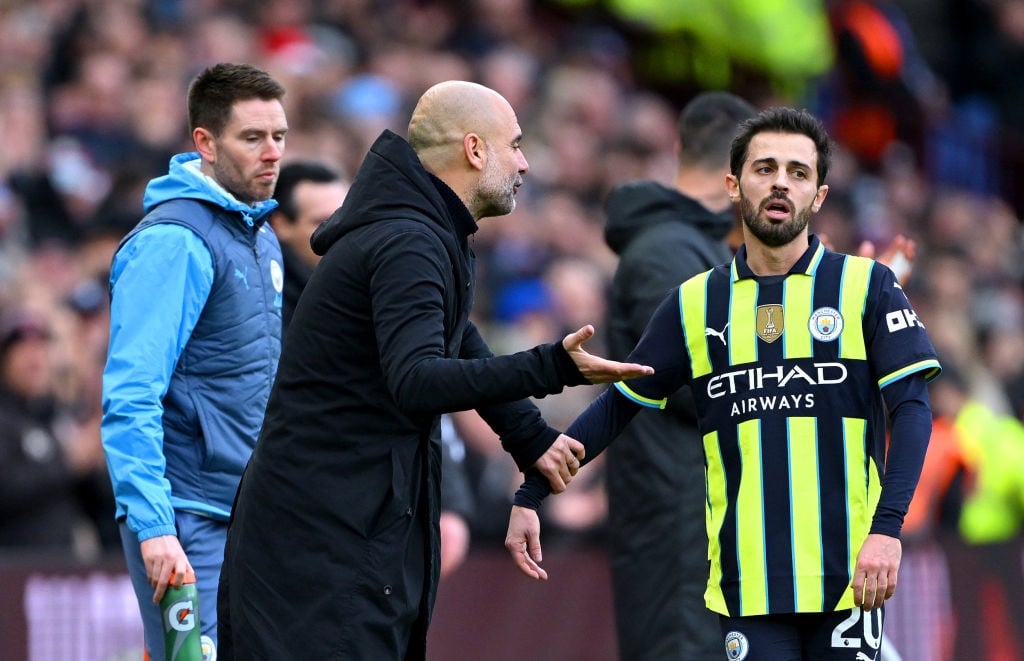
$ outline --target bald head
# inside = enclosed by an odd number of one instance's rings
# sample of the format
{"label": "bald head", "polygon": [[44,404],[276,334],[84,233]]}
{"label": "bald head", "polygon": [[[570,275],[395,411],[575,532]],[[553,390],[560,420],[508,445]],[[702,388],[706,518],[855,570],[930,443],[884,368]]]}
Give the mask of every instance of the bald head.
{"label": "bald head", "polygon": [[428,169],[443,168],[462,151],[463,138],[470,133],[477,133],[486,138],[498,117],[513,112],[506,100],[495,91],[482,85],[465,81],[447,81],[432,86],[420,98],[412,114],[408,129],[408,141]]}
{"label": "bald head", "polygon": [[433,86],[422,95],[413,112],[408,128],[407,139],[425,169],[444,181],[463,201],[475,218],[509,213],[515,206],[514,196],[529,166],[520,149],[521,131],[514,111],[506,99],[494,90],[475,83],[463,81],[446,81]]}

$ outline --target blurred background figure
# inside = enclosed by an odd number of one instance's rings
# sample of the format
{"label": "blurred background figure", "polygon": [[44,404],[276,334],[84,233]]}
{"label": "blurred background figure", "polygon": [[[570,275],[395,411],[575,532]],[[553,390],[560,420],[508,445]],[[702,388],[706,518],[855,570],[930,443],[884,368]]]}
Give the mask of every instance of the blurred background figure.
{"label": "blurred background figure", "polygon": [[471,544],[471,532],[470,525],[475,509],[475,498],[465,469],[466,445],[459,432],[456,420],[456,414],[443,414],[441,418],[442,468],[440,528],[441,541],[440,574],[442,581],[459,568],[467,558]]}
{"label": "blurred background figure", "polygon": [[1019,624],[1024,607],[1024,577],[1012,573],[1009,579],[998,569],[1021,562],[1019,541],[1024,523],[1024,425],[1016,416],[998,411],[973,396],[968,382],[951,380],[942,396],[949,405],[963,459],[961,506],[957,523],[958,535],[946,539],[955,554],[951,564],[951,595],[959,614],[955,619],[956,636],[952,659],[967,659],[979,654],[981,658],[1007,660],[1017,658],[1009,651],[1023,649],[1024,637]]}
{"label": "blurred background figure", "polygon": [[[105,476],[103,455],[96,430],[80,424],[69,405],[58,397],[55,379],[55,339],[51,323],[42,312],[25,307],[13,307],[0,312],[0,549],[45,550],[69,552],[82,559],[95,558],[99,547],[99,533],[86,505],[94,505],[106,495],[101,486]],[[100,507],[108,517],[113,510]]]}
{"label": "blurred background figure", "polygon": [[320,257],[314,253],[310,244],[312,234],[343,202],[348,189],[348,183],[337,170],[326,164],[312,161],[292,161],[282,166],[273,197],[278,203],[278,208],[271,214],[270,222],[280,243],[283,260],[284,282],[282,309],[282,328],[287,328],[299,297]]}

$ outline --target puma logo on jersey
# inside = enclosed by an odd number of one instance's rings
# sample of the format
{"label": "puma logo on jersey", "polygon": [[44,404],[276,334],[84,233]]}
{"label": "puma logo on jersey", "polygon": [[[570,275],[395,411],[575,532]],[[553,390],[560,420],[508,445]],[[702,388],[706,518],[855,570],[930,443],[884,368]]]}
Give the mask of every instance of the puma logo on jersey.
{"label": "puma logo on jersey", "polygon": [[249,285],[247,277],[247,267],[244,267],[244,270],[240,270],[237,266],[234,270],[234,276],[243,282],[244,285],[247,290],[249,289]]}
{"label": "puma logo on jersey", "polygon": [[718,331],[710,327],[706,327],[705,332],[705,336],[708,337],[714,336],[719,338],[724,346],[727,346],[727,342],[725,336],[726,331],[730,325],[728,321],[721,331]]}

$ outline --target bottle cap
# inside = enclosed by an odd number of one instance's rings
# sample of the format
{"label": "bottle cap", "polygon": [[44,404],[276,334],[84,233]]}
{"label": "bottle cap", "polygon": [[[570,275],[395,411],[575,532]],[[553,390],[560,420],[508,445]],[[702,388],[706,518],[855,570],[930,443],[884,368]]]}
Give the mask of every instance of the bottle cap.
{"label": "bottle cap", "polygon": [[[182,584],[187,584],[196,583],[196,578],[193,570],[191,566],[187,566],[185,576]],[[169,580],[169,584],[173,584],[175,581],[175,573],[172,568],[171,574]]]}

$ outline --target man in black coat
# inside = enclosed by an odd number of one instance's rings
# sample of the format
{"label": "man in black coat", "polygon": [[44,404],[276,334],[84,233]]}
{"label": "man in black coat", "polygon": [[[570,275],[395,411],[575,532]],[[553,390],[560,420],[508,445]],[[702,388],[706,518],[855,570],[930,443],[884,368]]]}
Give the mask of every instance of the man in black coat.
{"label": "man in black coat", "polygon": [[[282,332],[286,331],[299,298],[320,258],[312,249],[311,240],[313,232],[341,206],[350,185],[333,166],[314,160],[297,160],[282,165],[273,197],[279,206],[271,215],[270,222],[281,244],[284,280],[282,308]],[[469,517],[474,505],[473,496],[463,464],[453,455],[462,440],[444,433],[452,427],[442,418],[442,468],[444,475],[442,482],[440,527],[442,548],[441,565],[442,577],[462,563],[469,548]]]}
{"label": "man in black coat", "polygon": [[612,362],[589,354],[580,347],[595,331],[588,325],[560,341],[508,356],[494,356],[469,318],[474,292],[474,257],[467,241],[481,218],[510,214],[528,164],[520,149],[521,131],[513,109],[499,93],[474,83],[450,80],[428,89],[414,108],[406,140],[385,130],[368,152],[342,207],[313,235],[313,248],[323,257],[303,292],[286,336],[261,435],[240,486],[232,516],[219,595],[221,659],[422,659],[439,573],[438,521],[441,454],[439,420],[441,413],[475,408],[495,431],[522,471],[532,467],[546,476],[555,491],[561,491],[578,468],[582,445],[548,426],[528,397],[560,392],[565,386],[612,382],[651,372],[650,367]]}
{"label": "man in black coat", "polygon": [[[724,658],[718,619],[705,607],[704,596],[708,567],[704,509],[705,495],[704,454],[689,387],[670,398],[666,413],[642,410],[621,435],[623,439],[609,447],[606,465],[609,508],[609,551],[620,658],[641,661],[704,661]],[[651,181],[630,182],[612,191],[606,202],[606,242],[620,257],[611,292],[609,311],[609,352],[622,359],[636,345],[654,309],[669,291],[690,277],[731,259],[732,253],[724,240],[736,224],[725,186],[730,143],[739,122],[756,114],[755,108],[740,98],[727,92],[705,92],[690,100],[679,117],[679,164],[674,189]]]}

